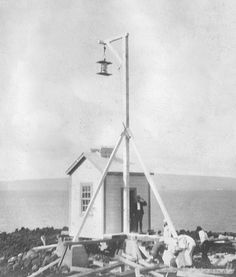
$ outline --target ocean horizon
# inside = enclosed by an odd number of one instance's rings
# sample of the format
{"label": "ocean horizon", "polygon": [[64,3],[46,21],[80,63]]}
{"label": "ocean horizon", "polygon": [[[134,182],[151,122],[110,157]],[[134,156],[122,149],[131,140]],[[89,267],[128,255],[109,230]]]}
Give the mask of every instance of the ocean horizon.
{"label": "ocean horizon", "polygon": [[[189,191],[185,190],[164,190],[159,191],[174,224],[177,230],[183,229],[188,230],[195,230],[196,226],[200,225],[208,231],[225,232],[236,232],[236,200],[236,191],[224,190]],[[69,196],[68,191],[0,191],[1,200],[0,203],[0,210],[1,214],[0,221],[0,232],[12,232],[22,227],[31,229],[47,227],[61,228],[69,224],[68,216],[69,210]],[[152,203],[151,208],[152,212],[151,221],[151,228],[155,230],[162,229],[163,220],[163,216],[152,194],[151,195]],[[144,213],[148,214],[146,208]]]}

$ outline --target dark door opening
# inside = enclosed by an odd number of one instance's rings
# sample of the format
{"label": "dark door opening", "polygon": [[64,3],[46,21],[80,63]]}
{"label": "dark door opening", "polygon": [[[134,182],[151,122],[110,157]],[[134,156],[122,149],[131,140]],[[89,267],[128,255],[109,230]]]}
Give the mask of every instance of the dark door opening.
{"label": "dark door opening", "polygon": [[[135,212],[136,207],[135,206],[136,201],[137,189],[135,188],[130,188],[130,192],[129,196],[130,202],[130,231],[132,232],[136,231],[136,227]],[[123,188],[121,192],[122,194],[121,200],[122,202],[122,213],[121,217],[122,223],[121,221],[122,231],[123,229]]]}
{"label": "dark door opening", "polygon": [[136,196],[137,192],[135,187],[134,189],[130,189],[130,198],[129,196],[130,200],[130,231],[133,232],[131,231],[136,231],[136,225],[135,212],[136,208],[135,206],[136,200]]}

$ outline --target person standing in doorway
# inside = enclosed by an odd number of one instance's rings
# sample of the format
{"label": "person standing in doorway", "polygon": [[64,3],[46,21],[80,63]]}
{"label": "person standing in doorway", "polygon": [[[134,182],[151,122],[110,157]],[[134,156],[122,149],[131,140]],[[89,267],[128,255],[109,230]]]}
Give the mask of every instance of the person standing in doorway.
{"label": "person standing in doorway", "polygon": [[141,197],[140,195],[137,195],[136,199],[135,208],[135,215],[136,223],[135,221],[136,232],[138,232],[138,226],[140,230],[140,233],[143,233],[142,224],[143,217],[144,213],[144,211],[143,207],[146,206],[147,206],[147,202],[142,198]]}

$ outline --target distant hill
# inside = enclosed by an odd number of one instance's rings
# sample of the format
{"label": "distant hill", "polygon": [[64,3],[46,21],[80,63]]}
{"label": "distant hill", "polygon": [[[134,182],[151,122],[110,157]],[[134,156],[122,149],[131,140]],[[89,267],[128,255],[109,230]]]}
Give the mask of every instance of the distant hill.
{"label": "distant hill", "polygon": [[53,179],[33,179],[25,180],[5,181],[0,181],[0,190],[12,190],[17,191],[15,190],[28,191],[32,191],[30,190],[37,191],[67,191],[70,183],[70,179],[68,178],[55,178]]}
{"label": "distant hill", "polygon": [[[153,178],[159,190],[236,190],[236,178],[223,177],[207,176],[181,175],[167,174],[154,174]],[[0,190],[24,190],[31,191],[29,190],[39,191],[43,191],[47,190],[52,191],[67,191],[70,183],[70,178],[57,178],[53,179],[35,179],[27,180],[5,181],[0,181]]]}
{"label": "distant hill", "polygon": [[155,183],[161,191],[162,190],[236,190],[236,178],[225,177],[207,176],[184,175],[164,174],[154,174],[153,178],[154,178]]}

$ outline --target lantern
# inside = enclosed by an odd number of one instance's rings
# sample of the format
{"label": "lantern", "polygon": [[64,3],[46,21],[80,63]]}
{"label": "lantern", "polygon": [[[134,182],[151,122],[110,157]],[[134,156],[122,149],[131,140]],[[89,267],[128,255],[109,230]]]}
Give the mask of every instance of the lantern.
{"label": "lantern", "polygon": [[106,48],[104,45],[104,59],[97,62],[98,63],[101,65],[100,72],[97,73],[97,74],[105,76],[109,76],[113,74],[108,73],[108,65],[112,64],[111,62],[107,61],[106,60],[105,54]]}
{"label": "lantern", "polygon": [[106,61],[105,57],[104,59],[97,62],[98,63],[101,65],[100,72],[97,73],[97,74],[105,76],[109,76],[113,74],[108,73],[107,68],[108,70],[108,65],[112,64],[111,62],[107,61]]}

